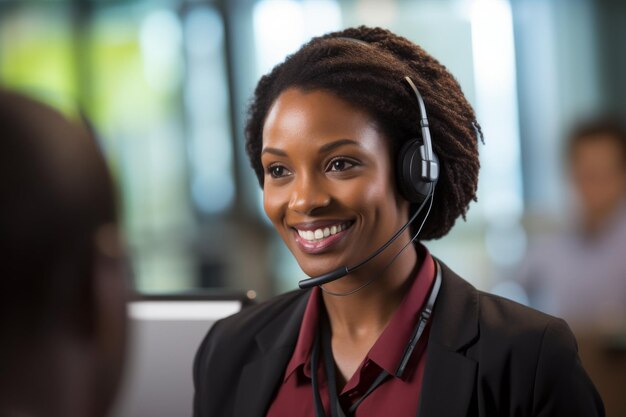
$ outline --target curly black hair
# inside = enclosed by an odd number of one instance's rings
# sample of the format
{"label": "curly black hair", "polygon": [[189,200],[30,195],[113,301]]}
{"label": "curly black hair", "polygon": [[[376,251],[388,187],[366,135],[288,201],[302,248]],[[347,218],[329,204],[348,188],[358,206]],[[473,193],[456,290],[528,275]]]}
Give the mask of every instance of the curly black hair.
{"label": "curly black hair", "polygon": [[475,200],[479,173],[478,138],[482,139],[482,132],[472,108],[463,94],[458,83],[442,64],[412,42],[385,29],[361,26],[327,34],[314,38],[260,79],[250,103],[245,131],[247,153],[262,188],[264,175],[261,159],[263,126],[270,107],[282,92],[289,88],[298,88],[304,91],[321,90],[327,91],[365,111],[376,120],[387,138],[392,141],[391,148],[395,155],[405,141],[420,137],[419,116],[415,97],[403,78],[410,75],[423,97],[429,118],[433,147],[439,158],[440,172],[431,213],[420,235],[421,240],[437,239],[447,234],[459,216],[464,218],[471,200]]}

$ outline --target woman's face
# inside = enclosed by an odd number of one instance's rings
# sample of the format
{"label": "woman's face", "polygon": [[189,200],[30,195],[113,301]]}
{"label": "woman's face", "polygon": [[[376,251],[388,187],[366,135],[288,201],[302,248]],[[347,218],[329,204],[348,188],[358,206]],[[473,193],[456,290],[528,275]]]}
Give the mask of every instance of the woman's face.
{"label": "woman's face", "polygon": [[603,135],[577,143],[571,155],[570,163],[572,181],[576,192],[582,204],[584,210],[587,214],[610,215],[614,209],[620,205],[626,196],[626,171],[621,148],[617,139],[608,135]]}
{"label": "woman's face", "polygon": [[[320,275],[343,266],[350,266],[362,260],[382,245],[408,220],[409,203],[397,194],[389,142],[369,115],[330,93],[318,90],[307,92],[292,88],[283,92],[272,105],[264,125],[263,136],[262,164],[264,169],[264,209],[304,272],[310,276]],[[385,264],[397,251],[384,251],[372,264]]]}

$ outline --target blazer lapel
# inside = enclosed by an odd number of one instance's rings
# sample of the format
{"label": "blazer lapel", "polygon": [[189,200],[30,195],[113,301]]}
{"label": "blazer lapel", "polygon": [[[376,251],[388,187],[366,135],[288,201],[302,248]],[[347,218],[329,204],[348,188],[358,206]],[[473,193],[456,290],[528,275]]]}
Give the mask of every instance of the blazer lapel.
{"label": "blazer lapel", "polygon": [[418,416],[423,417],[439,416],[454,417],[466,416],[474,388],[474,382],[477,364],[458,353],[450,351],[443,347],[429,343],[427,362],[425,370]]}
{"label": "blazer lapel", "polygon": [[286,347],[281,349],[277,349],[246,365],[242,373],[238,388],[237,393],[234,411],[234,415],[238,417],[263,417],[267,411],[268,407],[276,388],[280,382],[285,368],[291,356],[293,348]]}
{"label": "blazer lapel", "polygon": [[435,305],[427,352],[427,360],[425,368],[418,417],[444,416],[449,417],[459,417],[468,415],[468,410],[474,391],[477,363],[463,354],[463,349],[478,338],[478,293],[472,286],[461,279],[439,261],[442,268],[443,278],[441,290]]}
{"label": "blazer lapel", "polygon": [[238,417],[263,417],[266,413],[273,395],[281,381],[283,374],[295,346],[305,308],[309,297],[303,294],[292,307],[286,309],[269,322],[267,326],[257,334],[256,339],[260,354],[252,356],[257,357],[247,364],[243,369],[237,390],[234,409],[234,415]]}

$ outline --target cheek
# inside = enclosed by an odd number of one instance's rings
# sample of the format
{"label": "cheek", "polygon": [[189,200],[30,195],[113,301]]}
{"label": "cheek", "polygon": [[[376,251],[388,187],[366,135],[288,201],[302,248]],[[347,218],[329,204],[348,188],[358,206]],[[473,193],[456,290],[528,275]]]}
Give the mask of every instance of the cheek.
{"label": "cheek", "polygon": [[389,227],[395,228],[409,220],[410,204],[405,198],[401,196],[394,178],[390,174],[371,181],[365,189],[361,196],[365,205],[375,212],[371,213],[376,216],[376,221],[382,225],[383,223]]}
{"label": "cheek", "polygon": [[263,204],[264,210],[267,216],[274,225],[281,223],[282,219],[284,215],[284,210],[285,204],[282,200],[281,195],[274,189],[270,186],[266,186],[263,191]]}
{"label": "cheek", "polygon": [[397,198],[395,193],[395,189],[386,176],[382,176],[364,178],[351,186],[346,185],[340,188],[338,193],[336,193],[337,199],[341,201],[347,206],[359,212],[370,215],[383,216],[391,216],[391,212],[395,210]]}

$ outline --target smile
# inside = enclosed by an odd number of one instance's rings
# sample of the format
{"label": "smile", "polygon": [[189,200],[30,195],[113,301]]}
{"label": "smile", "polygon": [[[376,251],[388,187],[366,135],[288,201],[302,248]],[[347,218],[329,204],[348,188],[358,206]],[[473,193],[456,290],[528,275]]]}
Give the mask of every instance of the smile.
{"label": "smile", "polygon": [[335,235],[340,232],[347,229],[350,225],[349,222],[345,222],[330,226],[331,227],[318,228],[314,230],[306,230],[296,229],[300,237],[308,241],[312,242],[319,241],[332,235]]}
{"label": "smile", "polygon": [[326,224],[314,225],[316,224],[298,226],[293,228],[294,232],[295,240],[301,250],[307,253],[314,254],[325,251],[338,242],[344,237],[354,222],[352,221],[340,221],[333,224]]}

